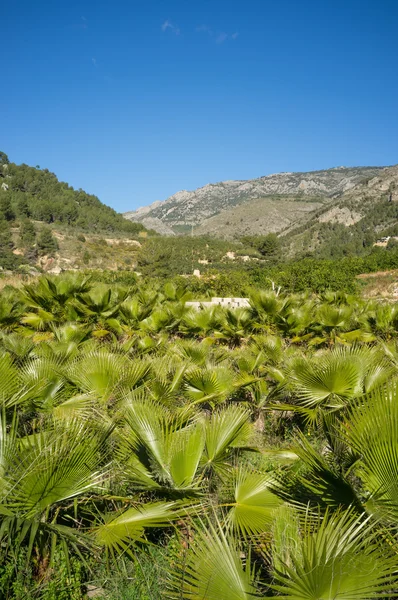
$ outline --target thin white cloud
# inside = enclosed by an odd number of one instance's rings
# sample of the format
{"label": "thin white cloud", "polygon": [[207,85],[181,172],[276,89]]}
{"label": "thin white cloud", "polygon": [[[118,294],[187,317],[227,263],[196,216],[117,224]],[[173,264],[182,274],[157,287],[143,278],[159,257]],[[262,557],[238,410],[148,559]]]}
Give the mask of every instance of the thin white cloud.
{"label": "thin white cloud", "polygon": [[216,38],[216,42],[217,44],[221,44],[225,42],[227,40],[228,36],[225,32],[222,32],[218,34]]}
{"label": "thin white cloud", "polygon": [[168,19],[161,25],[161,29],[164,33],[165,32],[170,29],[175,35],[179,35],[180,34],[180,30],[178,26],[177,26],[172,22]]}
{"label": "thin white cloud", "polygon": [[236,40],[240,33],[236,32],[229,34],[223,31],[219,32],[216,32],[207,25],[205,24],[196,27],[196,32],[207,34],[214,39],[215,43],[222,44],[228,40]]}
{"label": "thin white cloud", "polygon": [[98,67],[96,58],[94,57],[91,59],[94,66],[96,68]]}
{"label": "thin white cloud", "polygon": [[205,25],[201,25],[196,28],[196,30],[197,32],[206,33],[211,36],[213,35],[213,31],[212,30],[209,26]]}

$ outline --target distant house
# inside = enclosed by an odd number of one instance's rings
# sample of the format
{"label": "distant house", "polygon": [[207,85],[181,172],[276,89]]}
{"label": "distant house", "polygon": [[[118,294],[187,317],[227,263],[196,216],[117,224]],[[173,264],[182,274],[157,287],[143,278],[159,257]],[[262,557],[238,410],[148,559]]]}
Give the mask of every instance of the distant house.
{"label": "distant house", "polygon": [[384,247],[386,247],[388,244],[389,240],[398,240],[398,236],[387,236],[379,238],[373,245],[375,246]]}

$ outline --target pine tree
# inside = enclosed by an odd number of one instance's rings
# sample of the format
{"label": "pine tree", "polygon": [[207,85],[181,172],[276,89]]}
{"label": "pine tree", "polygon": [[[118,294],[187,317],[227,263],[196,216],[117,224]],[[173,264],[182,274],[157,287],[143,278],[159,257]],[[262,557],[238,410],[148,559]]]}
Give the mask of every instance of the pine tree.
{"label": "pine tree", "polygon": [[59,247],[57,241],[52,234],[51,229],[43,229],[40,234],[37,241],[37,246],[39,251],[41,255],[47,254],[52,255],[57,251]]}
{"label": "pine tree", "polygon": [[31,213],[27,200],[23,195],[18,201],[17,204],[17,212],[20,217],[30,217]]}
{"label": "pine tree", "polygon": [[0,215],[7,221],[11,221],[15,219],[15,214],[11,204],[11,200],[8,194],[4,193],[0,199]]}
{"label": "pine tree", "polygon": [[0,217],[0,266],[4,269],[13,269],[17,267],[20,261],[18,257],[14,255],[12,251],[13,245],[9,223],[7,221],[1,214]]}
{"label": "pine tree", "polygon": [[9,164],[9,160],[7,154],[3,152],[0,151],[0,166],[6,164],[8,165]]}
{"label": "pine tree", "polygon": [[35,228],[32,222],[28,219],[24,219],[21,224],[20,231],[20,237],[21,247],[28,248],[33,246],[36,240],[36,233]]}

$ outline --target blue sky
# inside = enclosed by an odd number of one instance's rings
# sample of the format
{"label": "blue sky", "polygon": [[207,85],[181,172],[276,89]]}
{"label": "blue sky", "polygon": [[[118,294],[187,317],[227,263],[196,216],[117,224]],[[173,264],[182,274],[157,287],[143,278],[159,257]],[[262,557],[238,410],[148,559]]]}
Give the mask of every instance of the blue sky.
{"label": "blue sky", "polygon": [[245,179],[282,171],[312,170],[343,165],[381,165],[398,163],[398,4],[395,0],[363,1],[349,0],[279,0],[151,0],[15,1],[11,0],[2,7],[1,113],[0,148],[15,162],[46,167],[74,186],[95,194],[118,211],[125,211],[167,197],[181,189],[190,189],[225,179]]}

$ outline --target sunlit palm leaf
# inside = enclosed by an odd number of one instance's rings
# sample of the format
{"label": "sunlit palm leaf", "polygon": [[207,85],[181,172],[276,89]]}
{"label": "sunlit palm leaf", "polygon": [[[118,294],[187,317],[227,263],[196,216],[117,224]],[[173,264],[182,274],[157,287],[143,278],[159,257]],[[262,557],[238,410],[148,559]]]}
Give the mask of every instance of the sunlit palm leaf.
{"label": "sunlit palm leaf", "polygon": [[346,431],[347,440],[360,457],[357,467],[357,473],[361,478],[369,495],[366,505],[370,512],[396,523],[398,518],[398,385],[394,383],[388,386],[380,388],[356,403],[350,411]]}
{"label": "sunlit palm leaf", "polygon": [[272,489],[276,484],[275,480],[268,474],[261,473],[241,468],[238,472],[235,479],[234,494],[235,501],[231,506],[227,520],[236,530],[245,536],[256,535],[268,530],[274,518],[275,512],[282,504],[282,500],[273,493]]}
{"label": "sunlit palm leaf", "polygon": [[144,533],[146,528],[167,526],[177,519],[186,514],[180,504],[173,502],[149,502],[145,504],[130,508],[119,514],[113,514],[105,515],[104,522],[96,527],[93,531],[93,535],[95,540],[99,545],[112,552],[118,552],[126,550],[133,543],[144,540]]}

